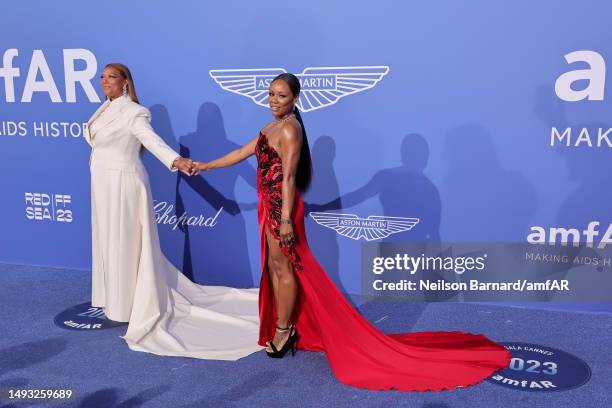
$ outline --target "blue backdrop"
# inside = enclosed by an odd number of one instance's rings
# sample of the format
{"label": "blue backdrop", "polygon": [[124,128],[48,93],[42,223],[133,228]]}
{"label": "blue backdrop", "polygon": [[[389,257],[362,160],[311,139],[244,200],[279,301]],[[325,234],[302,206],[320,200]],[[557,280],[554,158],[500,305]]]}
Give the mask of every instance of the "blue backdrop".
{"label": "blue backdrop", "polygon": [[[242,94],[240,75],[257,77],[255,69],[281,69],[319,80],[308,82],[301,100],[313,158],[314,180],[305,200],[318,205],[341,197],[342,206],[312,207],[320,212],[340,212],[366,218],[372,215],[420,219],[413,229],[389,236],[394,240],[491,241],[526,242],[533,227],[586,229],[590,222],[597,221],[600,240],[611,224],[612,194],[609,179],[612,172],[610,102],[605,63],[612,58],[609,22],[612,5],[607,2],[486,2],[334,2],[314,0],[305,3],[251,2],[108,2],[90,5],[79,1],[49,2],[24,1],[2,6],[4,19],[0,29],[0,171],[2,182],[0,261],[88,269],[91,259],[88,147],[81,128],[101,101],[97,78],[106,62],[123,62],[131,68],[141,103],[152,110],[154,127],[170,145],[197,160],[210,160],[248,142],[272,118],[268,110]],[[242,286],[259,285],[259,233],[256,216],[255,160],[188,180],[166,171],[154,158],[147,156],[163,249],[172,262],[198,282]],[[345,291],[359,293],[360,247],[365,238],[351,239],[307,218],[307,232],[312,249],[335,282]],[[237,86],[217,82],[219,72],[235,76]],[[175,216],[192,225],[179,225]]]}

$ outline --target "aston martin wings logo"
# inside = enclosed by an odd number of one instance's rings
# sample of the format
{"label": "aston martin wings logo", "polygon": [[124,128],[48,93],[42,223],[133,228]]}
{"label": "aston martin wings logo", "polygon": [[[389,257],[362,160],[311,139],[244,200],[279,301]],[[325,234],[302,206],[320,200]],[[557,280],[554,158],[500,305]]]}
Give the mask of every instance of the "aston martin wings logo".
{"label": "aston martin wings logo", "polygon": [[369,241],[385,238],[392,234],[410,230],[421,220],[417,218],[392,217],[384,216],[370,216],[366,218],[360,218],[356,215],[352,214],[342,214],[318,212],[312,212],[308,214],[316,222],[321,225],[334,230],[341,235],[356,240],[363,238]]}
{"label": "aston martin wings logo", "polygon": [[[389,66],[356,66],[352,67],[323,67],[317,68],[313,67],[304,69],[301,74],[296,74],[301,84],[301,92],[297,106],[300,111],[307,112],[326,107],[336,103],[343,97],[372,88],[389,72]],[[209,71],[210,76],[225,90],[250,98],[257,104],[266,107],[268,106],[268,88],[273,78],[287,71],[281,68],[264,68],[262,69],[217,69]]]}

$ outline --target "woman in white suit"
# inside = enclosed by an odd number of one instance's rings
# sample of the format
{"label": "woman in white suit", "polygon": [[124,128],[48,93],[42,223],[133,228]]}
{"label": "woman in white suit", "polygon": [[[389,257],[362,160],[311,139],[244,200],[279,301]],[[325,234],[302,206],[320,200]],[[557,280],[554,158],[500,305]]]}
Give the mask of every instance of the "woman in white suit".
{"label": "woman in white suit", "polygon": [[148,176],[140,158],[143,146],[171,170],[179,169],[189,176],[193,163],[172,150],[151,128],[149,110],[139,105],[130,71],[125,65],[116,63],[105,66],[101,78],[101,87],[107,99],[88,121],[85,136],[92,149],[90,160],[92,217],[92,306],[104,308],[107,317],[113,321],[130,322],[124,338],[132,349],[158,354],[234,360],[259,350],[257,343],[259,326],[257,289],[241,289],[199,286],[191,282],[166,259],[160,248]]}

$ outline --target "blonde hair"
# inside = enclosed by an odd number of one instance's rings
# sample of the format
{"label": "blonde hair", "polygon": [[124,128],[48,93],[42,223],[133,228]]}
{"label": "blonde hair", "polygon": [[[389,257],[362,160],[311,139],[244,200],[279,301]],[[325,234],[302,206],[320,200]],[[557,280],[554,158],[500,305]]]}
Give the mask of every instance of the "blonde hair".
{"label": "blonde hair", "polygon": [[115,69],[120,72],[120,73],[127,83],[127,92],[131,100],[136,103],[139,103],[134,85],[133,79],[131,73],[129,69],[126,65],[119,63],[110,63],[105,66],[105,68],[111,68]]}

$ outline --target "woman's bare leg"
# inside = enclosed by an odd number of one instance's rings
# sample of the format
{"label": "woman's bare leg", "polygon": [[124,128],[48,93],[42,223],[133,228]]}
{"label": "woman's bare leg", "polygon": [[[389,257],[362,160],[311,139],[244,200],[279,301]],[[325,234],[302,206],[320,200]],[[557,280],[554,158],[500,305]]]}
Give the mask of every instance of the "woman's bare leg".
{"label": "woman's bare leg", "polygon": [[[270,232],[266,230],[266,237],[268,248],[268,268],[274,287],[274,281],[276,280],[275,296],[277,309],[277,326],[284,328],[290,326],[294,307],[297,296],[297,284],[290,261],[283,254],[278,242]],[[275,331],[275,335],[273,341],[277,349],[281,349],[289,335],[289,331],[285,332]]]}

